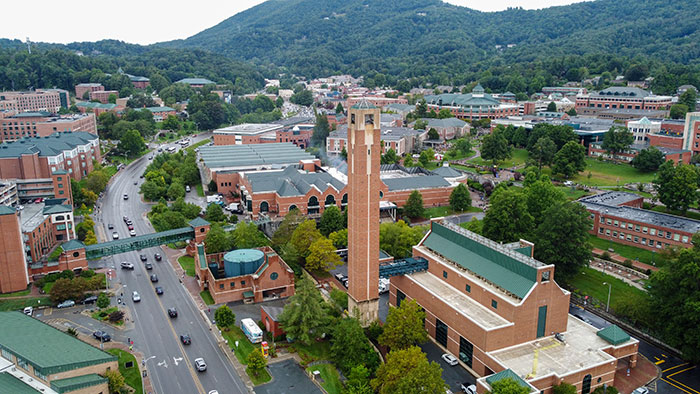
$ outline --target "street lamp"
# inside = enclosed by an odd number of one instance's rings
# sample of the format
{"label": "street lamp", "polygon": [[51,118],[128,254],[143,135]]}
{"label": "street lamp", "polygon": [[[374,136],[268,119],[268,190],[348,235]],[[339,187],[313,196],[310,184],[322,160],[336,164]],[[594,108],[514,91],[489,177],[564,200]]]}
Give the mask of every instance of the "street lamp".
{"label": "street lamp", "polygon": [[603,285],[607,285],[609,286],[608,301],[607,299],[606,312],[610,311],[609,310],[610,299],[611,293],[611,283],[603,282]]}

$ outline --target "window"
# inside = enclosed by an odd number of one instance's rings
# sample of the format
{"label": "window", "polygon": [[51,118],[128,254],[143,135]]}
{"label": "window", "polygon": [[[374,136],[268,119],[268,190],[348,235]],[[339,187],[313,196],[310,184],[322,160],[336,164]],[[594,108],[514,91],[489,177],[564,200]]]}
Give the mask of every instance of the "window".
{"label": "window", "polygon": [[550,271],[545,271],[543,272],[542,273],[542,282],[549,281],[550,279],[551,274]]}
{"label": "window", "polygon": [[646,234],[648,231],[648,227],[642,227],[642,232]]}
{"label": "window", "polygon": [[664,237],[664,232],[660,230],[658,232],[658,236],[660,237]]}
{"label": "window", "polygon": [[635,225],[635,231],[639,232],[640,231],[640,227],[639,225]]}
{"label": "window", "polygon": [[235,282],[231,281],[233,282],[230,282],[230,287],[231,289],[235,288]]}
{"label": "window", "polygon": [[448,332],[448,326],[444,323],[438,319],[436,319],[436,331],[435,338],[438,343],[445,347],[447,347]]}
{"label": "window", "polygon": [[609,226],[610,225],[612,224],[612,220],[611,219],[607,219],[606,222]]}
{"label": "window", "polygon": [[620,227],[622,228],[626,228],[626,222],[621,222]]}
{"label": "window", "polygon": [[587,374],[584,378],[582,383],[582,387],[581,394],[589,394],[590,392],[591,384],[591,380],[592,378],[590,374]]}
{"label": "window", "polygon": [[604,229],[603,228],[599,228],[599,233],[602,234],[604,233]]}
{"label": "window", "polygon": [[471,292],[471,286],[468,284],[466,284],[465,287],[466,292]]}
{"label": "window", "polygon": [[656,229],[652,228],[651,228],[649,232],[650,235],[654,236],[656,233]]}
{"label": "window", "polygon": [[397,291],[397,307],[400,307],[401,303],[406,297],[406,296],[402,291],[398,290]]}
{"label": "window", "polygon": [[246,285],[246,282],[245,281],[241,281],[241,285],[244,286]]}
{"label": "window", "polygon": [[28,371],[29,370],[29,366],[26,360],[23,359],[19,357],[16,357],[17,361],[17,365],[23,369]]}
{"label": "window", "polygon": [[491,305],[494,309],[497,309],[498,304],[496,300],[492,300]]}
{"label": "window", "polygon": [[224,289],[224,285],[222,282],[220,285],[219,283],[219,287],[222,291]]}
{"label": "window", "polygon": [[646,244],[647,239],[645,238],[641,238],[641,242],[643,245],[647,245]]}
{"label": "window", "polygon": [[443,278],[447,278],[448,276],[447,272],[443,270],[443,273],[442,274]]}
{"label": "window", "polygon": [[459,354],[458,355],[460,360],[470,367],[472,366],[473,349],[473,345],[467,340],[460,336]]}
{"label": "window", "polygon": [[3,348],[1,350],[2,357],[10,361],[12,361],[12,355],[7,349]]}
{"label": "window", "polygon": [[604,219],[601,215],[600,219],[600,223],[604,223]]}
{"label": "window", "polygon": [[47,381],[47,377],[39,372],[35,367],[34,372],[35,376],[40,379],[46,381]]}
{"label": "window", "polygon": [[634,241],[635,243],[639,243],[639,238],[638,237],[634,237]]}
{"label": "window", "polygon": [[611,232],[610,230],[606,230],[605,233],[607,236],[610,236]]}
{"label": "window", "polygon": [[652,239],[650,239],[649,242],[649,246],[654,246],[655,241]]}
{"label": "window", "polygon": [[627,240],[630,241],[632,240],[632,235],[628,234],[627,235]]}
{"label": "window", "polygon": [[619,236],[620,239],[624,240],[625,238],[625,234],[621,232]]}
{"label": "window", "polygon": [[674,233],[673,236],[673,240],[675,241],[679,241],[680,239],[680,234],[676,233]]}
{"label": "window", "polygon": [[687,237],[689,236],[683,236],[682,238],[682,242],[684,243],[688,243],[689,238]]}
{"label": "window", "polygon": [[666,239],[671,239],[672,233],[670,232],[666,232]]}
{"label": "window", "polygon": [[272,274],[271,272],[270,279],[272,280],[276,280],[278,277],[278,273],[274,272]]}
{"label": "window", "polygon": [[613,237],[617,237],[617,234],[619,234],[615,231],[613,231],[612,234]]}

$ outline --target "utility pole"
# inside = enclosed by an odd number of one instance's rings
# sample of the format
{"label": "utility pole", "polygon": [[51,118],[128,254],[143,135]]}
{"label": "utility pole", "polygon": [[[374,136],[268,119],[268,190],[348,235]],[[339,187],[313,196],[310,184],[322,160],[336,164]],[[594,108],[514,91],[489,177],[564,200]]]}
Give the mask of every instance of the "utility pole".
{"label": "utility pole", "polygon": [[610,311],[609,310],[610,299],[611,293],[611,283],[603,282],[604,285],[608,285],[609,287],[608,299],[607,301],[606,308],[606,312]]}

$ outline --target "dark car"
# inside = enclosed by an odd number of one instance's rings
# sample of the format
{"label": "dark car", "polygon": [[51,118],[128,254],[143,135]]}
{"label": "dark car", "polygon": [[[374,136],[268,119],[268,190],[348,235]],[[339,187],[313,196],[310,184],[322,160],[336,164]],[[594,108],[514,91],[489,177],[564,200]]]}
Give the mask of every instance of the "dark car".
{"label": "dark car", "polygon": [[156,288],[155,286],[155,291],[157,295],[162,295],[164,292],[162,287],[158,286]]}
{"label": "dark car", "polygon": [[162,260],[162,256],[158,253],[155,253],[154,255],[154,259],[157,261],[161,261]]}
{"label": "dark car", "polygon": [[128,194],[124,194],[123,197],[124,200],[128,200],[129,197]]}
{"label": "dark car", "polygon": [[167,312],[169,316],[169,317],[174,318],[178,316],[178,312],[177,312],[176,308],[172,307],[174,308],[169,308]]}
{"label": "dark car", "polygon": [[147,256],[144,254],[140,254],[140,260],[144,262],[147,261]]}
{"label": "dark car", "polygon": [[114,225],[112,224],[108,224],[108,229],[112,230],[113,228],[114,230]]}
{"label": "dark car", "polygon": [[128,220],[127,218],[126,223],[128,226],[132,226],[133,224],[133,223],[129,218]]}
{"label": "dark car", "polygon": [[127,216],[123,216],[123,220],[125,223],[129,221],[129,218]]}
{"label": "dark car", "polygon": [[158,282],[158,278],[156,274],[152,274],[150,277],[151,282],[156,283]]}
{"label": "dark car", "polygon": [[187,334],[182,334],[184,335],[180,335],[180,339],[183,344],[186,345],[190,345],[191,343],[191,339],[189,335]]}
{"label": "dark car", "polygon": [[96,302],[98,298],[97,296],[93,295],[85,298],[82,302],[84,304],[91,304]]}
{"label": "dark car", "polygon": [[144,266],[145,266],[146,270],[152,270],[153,268],[152,264],[148,262],[146,262]]}
{"label": "dark car", "polygon": [[111,340],[111,336],[107,333],[103,331],[96,331],[94,332],[93,333],[93,337],[102,342],[107,342]]}

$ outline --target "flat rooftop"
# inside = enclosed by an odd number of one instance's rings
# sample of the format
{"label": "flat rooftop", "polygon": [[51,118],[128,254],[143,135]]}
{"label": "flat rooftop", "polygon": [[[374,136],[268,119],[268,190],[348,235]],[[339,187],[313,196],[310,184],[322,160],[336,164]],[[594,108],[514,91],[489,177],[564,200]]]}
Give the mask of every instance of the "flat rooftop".
{"label": "flat rooftop", "polygon": [[44,221],[44,216],[43,212],[45,204],[41,203],[36,204],[26,204],[24,209],[20,211],[20,217],[21,227],[23,232],[31,232]]}
{"label": "flat rooftop", "polygon": [[497,314],[489,310],[485,307],[451,286],[441,279],[428,272],[420,272],[405,276],[426,290],[461,314],[480,326],[487,330],[491,330],[508,326],[513,324]]}
{"label": "flat rooftop", "polygon": [[642,197],[638,195],[633,193],[614,191],[611,191],[599,194],[591,196],[582,198],[578,201],[587,202],[611,206],[619,206],[622,204],[642,198]]}
{"label": "flat rooftop", "polygon": [[204,146],[200,147],[199,156],[206,167],[212,170],[240,170],[244,169],[251,170],[266,168],[267,169],[282,168],[290,165],[297,164],[302,160],[316,159],[315,157],[295,145],[291,143],[264,143],[262,144],[228,145],[222,146]]}
{"label": "flat rooftop", "polygon": [[222,134],[245,135],[251,136],[278,130],[283,128],[283,125],[279,124],[274,124],[270,123],[266,124],[258,124],[244,123],[246,124],[235,125],[222,128],[214,130],[213,134]]}
{"label": "flat rooftop", "polygon": [[[519,345],[491,352],[488,353],[503,366],[512,370],[523,379],[528,379],[542,377],[554,373],[561,377],[575,371],[615,360],[615,358],[602,350],[614,346],[597,335],[598,329],[585,323],[571,315],[568,315],[567,330],[564,334],[564,343],[551,336],[539,339]],[[631,337],[629,340],[617,346],[625,346],[638,341]]]}
{"label": "flat rooftop", "polygon": [[588,202],[579,200],[588,210],[599,212],[605,216],[612,216],[623,219],[635,221],[647,224],[651,226],[667,228],[673,230],[681,231],[693,234],[700,231],[700,221],[683,217],[647,210],[625,206],[618,207]]}

